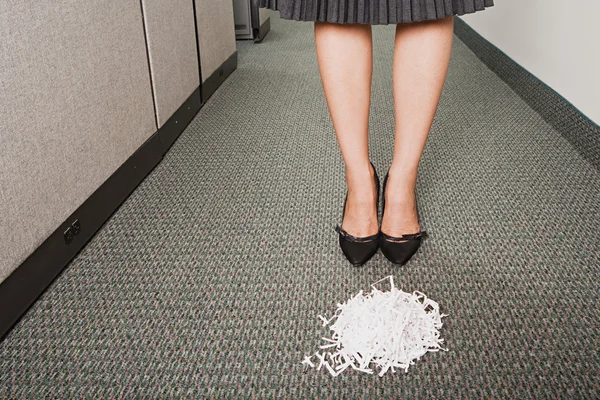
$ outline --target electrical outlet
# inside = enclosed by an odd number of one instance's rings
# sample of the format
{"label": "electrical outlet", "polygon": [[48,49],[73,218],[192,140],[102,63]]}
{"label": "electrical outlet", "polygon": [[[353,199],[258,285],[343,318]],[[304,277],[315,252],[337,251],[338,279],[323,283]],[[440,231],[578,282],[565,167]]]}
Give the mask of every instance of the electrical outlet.
{"label": "electrical outlet", "polygon": [[64,238],[65,242],[67,245],[70,244],[74,237],[73,231],[72,227],[70,227],[66,229],[64,233]]}
{"label": "electrical outlet", "polygon": [[71,226],[73,233],[73,235],[78,235],[81,229],[80,228],[80,223],[78,219],[74,221]]}

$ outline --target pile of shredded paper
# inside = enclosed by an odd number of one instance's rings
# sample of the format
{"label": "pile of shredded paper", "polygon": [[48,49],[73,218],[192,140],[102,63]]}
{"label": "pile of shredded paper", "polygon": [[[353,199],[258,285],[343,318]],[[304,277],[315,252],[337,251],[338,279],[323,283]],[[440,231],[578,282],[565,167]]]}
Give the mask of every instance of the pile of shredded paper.
{"label": "pile of shredded paper", "polygon": [[[439,330],[442,326],[441,318],[447,315],[440,314],[438,304],[420,292],[407,293],[394,287],[393,277],[389,276],[374,284],[370,293],[365,295],[362,290],[354,297],[343,304],[338,304],[336,314],[330,319],[318,316],[323,322],[323,326],[330,325],[331,338],[322,338],[327,343],[320,346],[321,351],[305,358],[301,364],[320,370],[323,366],[335,377],[348,368],[371,374],[377,369],[381,377],[390,369],[393,373],[397,367],[408,371],[409,366],[429,351],[448,350],[441,347],[443,340],[439,338]],[[377,289],[374,285],[386,279],[390,280],[391,290],[383,292]]]}

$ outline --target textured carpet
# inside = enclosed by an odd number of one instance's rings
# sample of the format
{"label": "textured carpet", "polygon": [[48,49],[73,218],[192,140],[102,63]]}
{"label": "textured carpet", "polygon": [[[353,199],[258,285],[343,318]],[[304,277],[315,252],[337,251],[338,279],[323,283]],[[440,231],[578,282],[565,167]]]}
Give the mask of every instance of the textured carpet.
{"label": "textured carpet", "polygon": [[[263,43],[238,42],[239,67],[209,101],[159,165],[0,344],[0,398],[140,397],[373,398],[600,398],[599,302],[600,226],[600,173],[457,39],[448,78],[421,165],[417,196],[423,226],[430,234],[419,253],[403,268],[394,267],[379,253],[359,270],[350,266],[341,253],[333,226],[340,221],[345,190],[344,166],[326,108],[316,63],[311,24],[276,19]],[[446,317],[442,332],[450,351],[425,355],[409,372],[379,377],[348,371],[335,379],[324,371],[304,370],[300,360],[317,349],[325,332],[315,315],[334,311],[336,304],[391,273],[404,291],[420,290],[439,302]],[[375,60],[370,150],[381,177],[392,159],[393,129],[391,78],[393,27],[376,27],[375,31]]]}

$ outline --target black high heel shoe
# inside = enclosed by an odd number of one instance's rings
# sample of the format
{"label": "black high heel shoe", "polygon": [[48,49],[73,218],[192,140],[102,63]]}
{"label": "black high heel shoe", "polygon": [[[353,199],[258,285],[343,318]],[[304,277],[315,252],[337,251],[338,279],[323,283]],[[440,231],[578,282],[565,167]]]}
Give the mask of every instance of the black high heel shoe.
{"label": "black high heel shoe", "polygon": [[[379,246],[387,259],[393,263],[403,265],[407,263],[410,259],[418,250],[423,239],[427,237],[426,231],[419,230],[419,232],[411,234],[405,234],[399,237],[394,237],[382,232],[380,227],[380,232]],[[385,192],[389,171],[389,169],[384,178],[382,197],[382,219],[385,209]]]}
{"label": "black high heel shoe", "polygon": [[[342,229],[340,225],[336,225],[335,229],[339,234],[339,243],[342,250],[347,259],[355,266],[360,266],[370,259],[377,251],[379,244],[379,232],[373,235],[362,237],[354,236]],[[373,164],[371,162],[374,172],[374,178],[377,192],[376,207],[378,210],[379,198],[379,191],[380,187],[377,173]],[[342,220],[343,220],[345,213],[345,208],[348,195],[347,191],[344,202]]]}

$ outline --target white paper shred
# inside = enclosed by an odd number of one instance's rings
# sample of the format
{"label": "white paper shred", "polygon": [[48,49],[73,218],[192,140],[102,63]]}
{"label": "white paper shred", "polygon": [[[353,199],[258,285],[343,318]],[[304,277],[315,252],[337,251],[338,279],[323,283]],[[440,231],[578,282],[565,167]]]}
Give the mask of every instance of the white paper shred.
{"label": "white paper shred", "polygon": [[[343,304],[338,304],[334,316],[329,319],[319,315],[323,326],[329,325],[332,332],[331,338],[322,338],[325,342],[315,354],[305,357],[301,364],[319,370],[323,367],[333,376],[337,376],[348,368],[371,374],[378,371],[378,375],[383,376],[387,371],[395,372],[397,367],[405,371],[426,353],[442,350],[447,351],[442,345],[439,330],[443,325],[441,318],[448,315],[440,314],[438,303],[428,298],[421,292],[406,293],[394,286],[393,277],[389,276],[372,285],[372,291],[365,295],[362,290],[354,297]],[[391,291],[380,291],[374,285],[389,278]]]}

